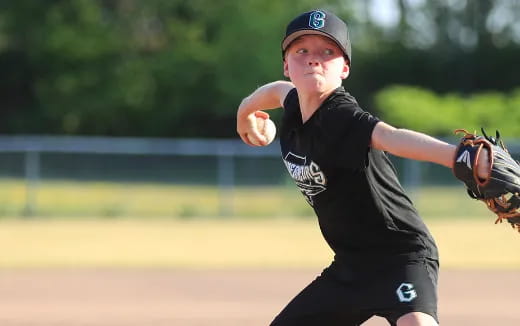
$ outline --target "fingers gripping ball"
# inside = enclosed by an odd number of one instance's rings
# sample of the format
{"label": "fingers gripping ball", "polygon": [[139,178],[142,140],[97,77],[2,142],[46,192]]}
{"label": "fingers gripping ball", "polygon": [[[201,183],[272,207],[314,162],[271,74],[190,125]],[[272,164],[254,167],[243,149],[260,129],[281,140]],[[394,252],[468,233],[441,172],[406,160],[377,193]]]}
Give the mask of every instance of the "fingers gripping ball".
{"label": "fingers gripping ball", "polygon": [[[514,228],[520,232],[520,164],[512,158],[497,132],[496,137],[488,137],[482,128],[483,136],[478,136],[461,129],[455,131],[464,133],[455,155],[453,171],[456,177],[465,183],[469,195],[473,198],[483,201],[491,211],[497,215],[497,222],[507,221]],[[489,178],[483,180],[478,177],[477,173],[479,158],[483,148],[487,148],[490,164]]]}
{"label": "fingers gripping ball", "polygon": [[256,127],[258,131],[261,136],[265,137],[265,143],[263,143],[248,133],[248,139],[253,145],[258,146],[265,146],[270,144],[274,140],[276,133],[276,127],[273,121],[267,116],[261,115],[263,116],[256,115]]}

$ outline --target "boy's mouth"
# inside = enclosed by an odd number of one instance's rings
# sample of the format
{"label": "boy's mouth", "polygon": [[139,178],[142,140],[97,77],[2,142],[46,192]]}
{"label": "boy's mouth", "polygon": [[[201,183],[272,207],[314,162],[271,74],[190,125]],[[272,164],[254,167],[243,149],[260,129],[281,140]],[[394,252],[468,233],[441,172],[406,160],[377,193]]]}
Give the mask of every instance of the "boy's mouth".
{"label": "boy's mouth", "polygon": [[309,71],[304,74],[305,75],[321,75],[319,76],[323,75],[322,72],[318,71]]}

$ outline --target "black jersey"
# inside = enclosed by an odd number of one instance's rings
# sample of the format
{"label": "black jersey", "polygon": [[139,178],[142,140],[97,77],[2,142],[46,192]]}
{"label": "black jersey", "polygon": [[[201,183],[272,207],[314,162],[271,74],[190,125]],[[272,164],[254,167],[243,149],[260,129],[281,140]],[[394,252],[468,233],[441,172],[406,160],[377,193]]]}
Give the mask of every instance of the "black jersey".
{"label": "black jersey", "polygon": [[409,198],[401,187],[392,164],[384,152],[369,147],[372,131],[379,120],[359,107],[354,97],[345,91],[343,87],[339,87],[321,105],[308,121],[302,123],[297,89],[290,90],[284,102],[284,112],[280,133],[280,141],[283,160],[290,174],[305,197],[316,213],[321,231],[325,239],[334,252],[336,260],[358,263],[398,257],[412,258],[419,257],[438,259],[437,249],[433,239]]}

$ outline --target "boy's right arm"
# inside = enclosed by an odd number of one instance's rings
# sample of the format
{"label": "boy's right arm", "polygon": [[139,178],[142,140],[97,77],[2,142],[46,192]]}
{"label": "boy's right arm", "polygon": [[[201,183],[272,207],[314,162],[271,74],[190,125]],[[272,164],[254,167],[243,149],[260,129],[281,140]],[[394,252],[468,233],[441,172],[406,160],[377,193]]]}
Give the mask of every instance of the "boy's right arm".
{"label": "boy's right arm", "polygon": [[279,108],[283,106],[283,103],[288,93],[294,86],[291,82],[285,81],[277,81],[266,84],[260,87],[251,94],[242,100],[237,112],[237,132],[243,141],[249,145],[254,146],[248,139],[248,135],[252,138],[256,138],[260,143],[264,145],[267,143],[265,137],[259,133],[256,127],[256,117],[268,118],[269,117],[267,113],[260,111],[265,110]]}

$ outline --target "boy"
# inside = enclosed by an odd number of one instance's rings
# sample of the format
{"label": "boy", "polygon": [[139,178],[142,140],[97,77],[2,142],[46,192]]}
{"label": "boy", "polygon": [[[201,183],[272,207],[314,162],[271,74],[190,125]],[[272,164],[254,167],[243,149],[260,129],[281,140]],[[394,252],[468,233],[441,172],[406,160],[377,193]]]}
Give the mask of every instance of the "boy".
{"label": "boy", "polygon": [[[243,141],[251,146],[248,135],[266,145],[265,138],[255,129],[255,116],[268,116],[262,110],[283,107],[284,113],[279,134],[282,156],[290,174],[317,215],[320,228],[325,239],[334,252],[334,261],[319,276],[291,301],[270,325],[313,325],[320,326],[337,325],[348,326],[359,325],[374,315],[386,318],[392,326],[438,325],[437,308],[438,253],[435,242],[399,183],[394,170],[385,152],[407,158],[432,162],[452,168],[456,147],[420,133],[392,127],[361,109],[354,98],[341,85],[350,73],[351,47],[346,24],[332,13],[324,10],[315,10],[301,14],[288,24],[282,44],[283,72],[291,81],[277,81],[264,85],[243,100],[237,112],[237,131]],[[487,177],[489,166],[486,155],[482,155],[478,173],[480,177]]]}

